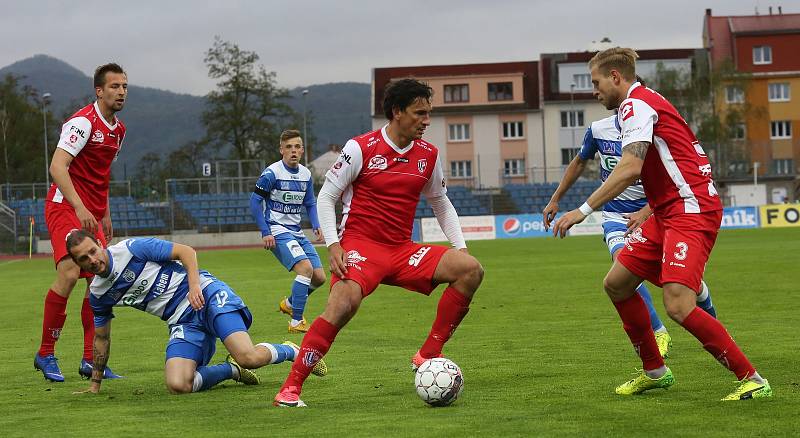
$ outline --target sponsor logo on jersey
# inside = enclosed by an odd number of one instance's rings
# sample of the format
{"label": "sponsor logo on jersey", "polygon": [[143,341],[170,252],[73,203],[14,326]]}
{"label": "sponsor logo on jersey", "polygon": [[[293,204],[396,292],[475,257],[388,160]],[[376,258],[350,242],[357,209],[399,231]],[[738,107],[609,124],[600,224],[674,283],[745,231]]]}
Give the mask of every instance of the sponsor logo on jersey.
{"label": "sponsor logo on jersey", "polygon": [[302,202],[305,196],[305,193],[301,193],[285,192],[282,196],[282,201],[285,203],[298,202]]}
{"label": "sponsor logo on jersey", "polygon": [[414,266],[414,267],[418,266],[421,261],[424,257],[430,250],[430,247],[426,246],[421,248],[414,254],[410,257],[408,262],[409,266]]}
{"label": "sponsor logo on jersey", "polygon": [[368,148],[369,148],[376,144],[376,143],[380,140],[373,137],[370,137],[366,146]]}
{"label": "sponsor logo on jersey", "polygon": [[635,115],[634,114],[633,101],[626,101],[620,109],[619,112],[621,119],[624,121]]}
{"label": "sponsor logo on jersey", "polygon": [[340,162],[342,161],[348,163],[346,164],[351,164],[351,156],[344,152],[343,151],[340,155]]}
{"label": "sponsor logo on jersey", "polygon": [[429,147],[429,144],[424,141],[420,140],[418,140],[417,144],[422,148],[428,151],[432,151],[431,147]]}
{"label": "sponsor logo on jersey", "polygon": [[69,145],[73,145],[78,140],[78,136],[74,134],[71,134],[68,141],[71,144]]}
{"label": "sponsor logo on jersey", "polygon": [[616,149],[617,144],[613,141],[601,140],[599,140],[600,149],[601,153],[606,154],[613,154],[617,152]]}
{"label": "sponsor logo on jersey", "polygon": [[521,222],[516,217],[512,217],[507,219],[503,223],[503,231],[511,235],[517,235],[521,229]]}
{"label": "sponsor logo on jersey", "polygon": [[82,138],[85,138],[85,131],[73,125],[69,127],[69,132],[76,134]]}
{"label": "sponsor logo on jersey", "polygon": [[343,165],[341,161],[338,161],[333,165],[333,169],[337,170],[341,169],[342,165]]}
{"label": "sponsor logo on jersey", "polygon": [[619,160],[617,157],[611,156],[604,156],[603,159],[603,167],[609,171],[613,171],[617,164],[618,164]]}
{"label": "sponsor logo on jersey", "polygon": [[133,282],[135,278],[135,273],[129,269],[125,269],[122,275],[122,278],[127,282]]}
{"label": "sponsor logo on jersey", "polygon": [[367,260],[367,258],[360,255],[360,253],[356,250],[351,250],[346,253],[346,266],[350,267],[354,267],[362,271],[362,268],[358,264]]}
{"label": "sponsor logo on jersey", "polygon": [[153,286],[154,294],[154,298],[160,296],[165,292],[168,285],[171,274],[167,272],[162,272],[156,282]]}
{"label": "sponsor logo on jersey", "polygon": [[396,162],[408,163],[410,161],[406,158],[402,157],[396,157],[392,160]]}
{"label": "sponsor logo on jersey", "polygon": [[103,133],[99,130],[95,130],[92,136],[91,141],[101,143],[104,141],[104,137]]}
{"label": "sponsor logo on jersey", "polygon": [[424,172],[427,167],[427,161],[424,157],[423,159],[418,160],[418,169],[419,173],[424,173]]}
{"label": "sponsor logo on jersey", "polygon": [[700,172],[703,176],[711,176],[712,173],[711,164],[707,164],[699,166],[698,167],[698,168]]}
{"label": "sponsor logo on jersey", "polygon": [[387,169],[387,160],[384,156],[380,155],[374,155],[370,160],[368,165],[368,169],[383,170]]}

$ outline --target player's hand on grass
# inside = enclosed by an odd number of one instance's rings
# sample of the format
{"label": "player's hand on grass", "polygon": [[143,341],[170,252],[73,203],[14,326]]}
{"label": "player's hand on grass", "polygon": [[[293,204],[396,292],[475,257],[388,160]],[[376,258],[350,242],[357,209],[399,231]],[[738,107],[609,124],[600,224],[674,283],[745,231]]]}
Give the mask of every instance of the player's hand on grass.
{"label": "player's hand on grass", "polygon": [[104,234],[108,243],[113,239],[113,230],[111,217],[109,212],[102,219],[101,223],[102,225]]}
{"label": "player's hand on grass", "polygon": [[330,268],[331,272],[341,278],[347,273],[346,260],[346,255],[344,250],[337,241],[328,247],[329,252],[329,256]]}
{"label": "player's hand on grass", "polygon": [[276,247],[275,238],[273,235],[267,235],[262,237],[265,249],[270,250]]}
{"label": "player's hand on grass", "polygon": [[194,310],[199,310],[203,308],[204,302],[204,298],[202,294],[202,291],[199,286],[190,286],[189,293],[188,291],[187,297],[191,305]]}
{"label": "player's hand on grass", "polygon": [[322,243],[324,240],[322,232],[320,228],[315,228],[313,231],[316,238],[316,240],[312,243]]}
{"label": "player's hand on grass", "polygon": [[92,383],[90,387],[81,391],[74,391],[73,393],[74,395],[79,394],[84,394],[89,393],[98,394],[100,390],[100,386],[94,383]]}
{"label": "player's hand on grass", "polygon": [[546,206],[543,211],[543,223],[545,231],[548,231],[552,222],[554,221],[555,217],[559,210],[558,202],[551,199]]}
{"label": "player's hand on grass", "polygon": [[624,236],[627,237],[631,233],[642,226],[643,223],[648,219],[651,214],[651,211],[647,205],[646,207],[634,213],[631,213],[626,216],[628,220],[627,225],[627,230]]}
{"label": "player's hand on grass", "polygon": [[587,217],[580,210],[576,209],[565,214],[555,221],[553,228],[553,233],[554,237],[559,237],[564,238],[571,227],[583,221]]}
{"label": "player's hand on grass", "polygon": [[76,214],[81,224],[82,228],[93,233],[96,233],[98,224],[97,221],[92,214],[85,206],[81,206],[76,209]]}

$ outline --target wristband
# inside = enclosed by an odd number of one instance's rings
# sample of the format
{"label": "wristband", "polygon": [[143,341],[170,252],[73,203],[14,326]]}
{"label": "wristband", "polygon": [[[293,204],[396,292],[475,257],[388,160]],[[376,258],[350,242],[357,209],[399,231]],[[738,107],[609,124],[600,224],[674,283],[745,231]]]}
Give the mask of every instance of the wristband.
{"label": "wristband", "polygon": [[584,202],[579,208],[579,211],[586,216],[590,215],[594,210],[590,207],[588,203]]}

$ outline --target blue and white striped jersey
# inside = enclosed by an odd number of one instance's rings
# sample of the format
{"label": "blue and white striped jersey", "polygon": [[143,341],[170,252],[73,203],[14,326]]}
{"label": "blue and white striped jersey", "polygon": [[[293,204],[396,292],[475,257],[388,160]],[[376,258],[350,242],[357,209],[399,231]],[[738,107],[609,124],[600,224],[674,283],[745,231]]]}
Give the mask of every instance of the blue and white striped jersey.
{"label": "blue and white striped jersey", "polygon": [[[180,262],[171,260],[173,243],[155,238],[136,238],[124,240],[106,249],[109,256],[108,276],[95,275],[90,287],[90,301],[95,317],[95,325],[99,327],[106,325],[113,316],[112,306],[130,306],[157,316],[169,324],[176,324],[187,310],[192,310],[187,298],[188,290],[188,281],[185,269]],[[200,270],[200,288],[204,288],[216,279],[207,272]]]}
{"label": "blue and white striped jersey", "polygon": [[[594,159],[595,155],[599,153],[600,163],[600,179],[605,181],[618,163],[622,156],[621,133],[616,115],[593,122],[587,131],[579,155],[582,160]],[[605,219],[628,220],[623,218],[622,214],[636,212],[646,205],[647,201],[641,181],[637,180],[634,184],[625,189],[622,193],[612,200],[605,204],[603,211]]]}
{"label": "blue and white striped jersey", "polygon": [[270,165],[263,171],[256,184],[251,201],[251,211],[258,224],[263,236],[269,234],[276,235],[288,232],[298,236],[304,235],[300,226],[301,218],[301,208],[305,206],[313,228],[320,228],[316,208],[316,199],[314,193],[311,171],[300,163],[297,168],[290,168],[281,160]]}

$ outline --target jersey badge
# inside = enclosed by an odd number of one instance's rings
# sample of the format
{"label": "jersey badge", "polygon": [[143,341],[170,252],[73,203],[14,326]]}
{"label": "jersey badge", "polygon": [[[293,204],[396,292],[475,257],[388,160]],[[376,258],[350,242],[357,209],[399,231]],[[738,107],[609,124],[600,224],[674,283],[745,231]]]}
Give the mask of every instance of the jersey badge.
{"label": "jersey badge", "polygon": [[425,170],[427,166],[427,161],[424,157],[423,159],[418,160],[418,169],[419,173],[424,173]]}
{"label": "jersey badge", "polygon": [[368,165],[368,169],[383,170],[387,169],[387,159],[381,155],[374,155],[370,160]]}
{"label": "jersey badge", "polygon": [[122,278],[127,282],[133,282],[135,279],[135,273],[129,269],[125,269],[122,275]]}
{"label": "jersey badge", "polygon": [[95,130],[93,134],[91,140],[94,142],[102,143],[104,141],[104,137],[103,133],[99,130]]}

